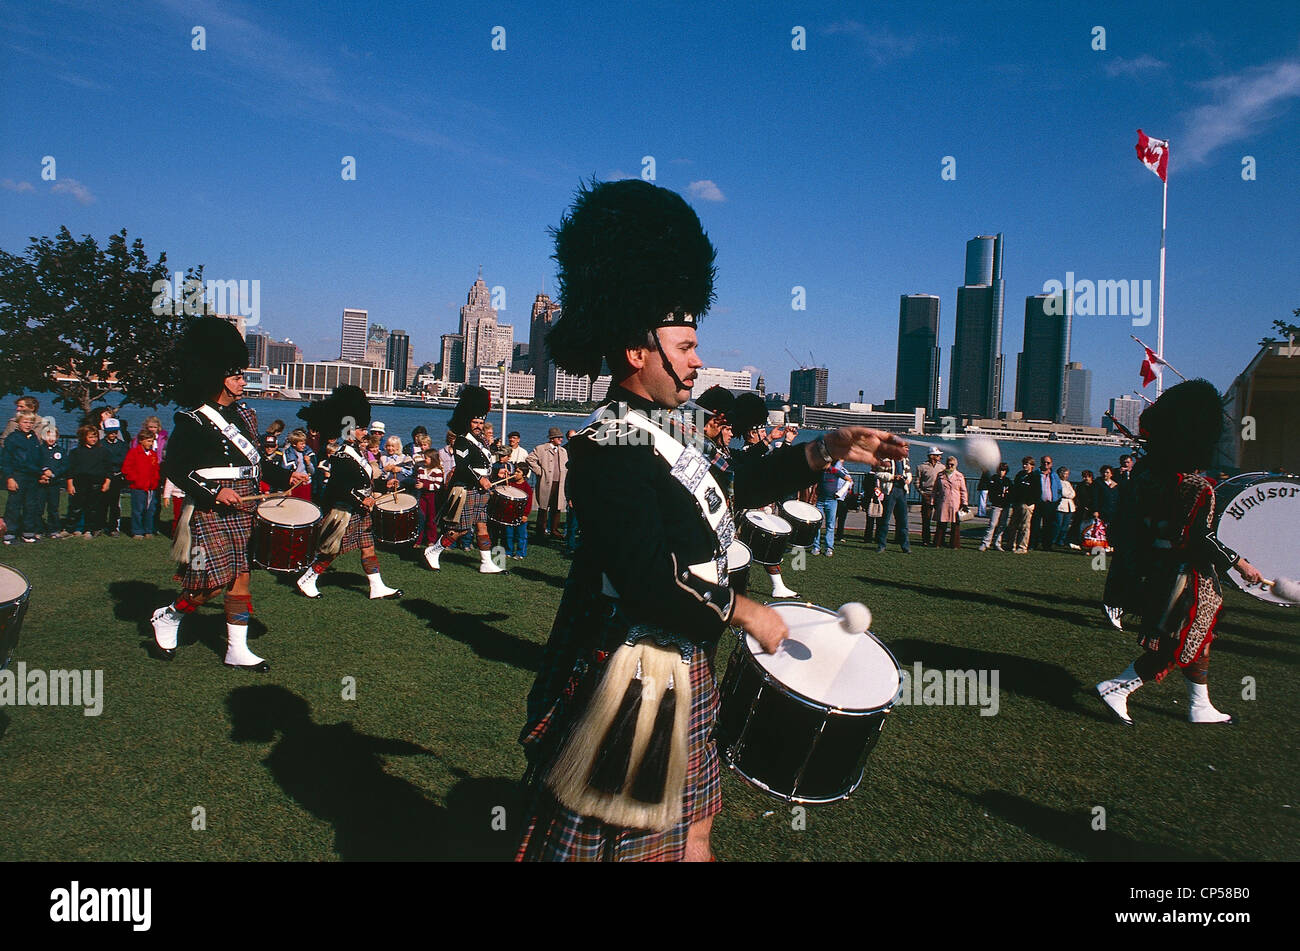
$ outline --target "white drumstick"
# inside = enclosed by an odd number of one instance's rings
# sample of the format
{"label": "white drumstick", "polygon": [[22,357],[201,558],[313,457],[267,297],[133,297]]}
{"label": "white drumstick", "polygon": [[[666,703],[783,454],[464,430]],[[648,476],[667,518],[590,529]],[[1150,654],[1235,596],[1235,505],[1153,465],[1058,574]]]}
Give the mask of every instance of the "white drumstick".
{"label": "white drumstick", "polygon": [[[869,630],[872,619],[872,615],[870,609],[860,602],[852,602],[842,605],[838,612],[840,628],[849,634],[860,634]],[[825,620],[814,620],[788,625],[788,630],[792,632],[804,628],[819,627],[825,624]]]}
{"label": "white drumstick", "polygon": [[1272,588],[1274,595],[1284,601],[1295,603],[1300,603],[1300,583],[1293,579],[1282,577],[1272,580],[1262,579],[1260,583],[1265,586]]}

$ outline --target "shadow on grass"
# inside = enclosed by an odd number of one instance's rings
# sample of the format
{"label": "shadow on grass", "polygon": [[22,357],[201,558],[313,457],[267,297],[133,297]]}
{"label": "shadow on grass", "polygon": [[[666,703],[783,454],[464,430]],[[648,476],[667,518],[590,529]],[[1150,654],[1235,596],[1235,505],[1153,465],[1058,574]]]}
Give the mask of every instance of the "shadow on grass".
{"label": "shadow on grass", "polygon": [[540,670],[543,653],[543,645],[503,632],[484,622],[488,620],[505,620],[508,616],[499,612],[479,615],[450,609],[423,599],[403,598],[400,603],[403,608],[427,623],[432,630],[465,644],[480,658],[535,672]]}
{"label": "shadow on grass", "polygon": [[[516,841],[512,820],[522,815],[522,794],[518,783],[502,778],[477,778],[454,768],[458,780],[443,807],[427,798],[418,787],[385,771],[381,756],[437,756],[436,752],[406,741],[359,734],[350,722],[315,724],[308,701],[280,685],[238,687],[227,695],[226,706],[232,724],[231,739],[236,742],[276,743],[263,762],[280,788],[302,809],[335,827],[335,851],[345,861],[460,859],[503,860],[510,858]],[[492,824],[497,807],[504,808],[509,831],[493,831]]]}
{"label": "shadow on grass", "polygon": [[855,579],[865,584],[883,588],[907,590],[931,597],[976,604],[988,607],[998,607],[1087,627],[1095,627],[1095,619],[1089,615],[1071,611],[1053,610],[1013,599],[996,596],[986,591],[966,591],[886,579],[875,579],[860,575]]}
{"label": "shadow on grass", "polygon": [[1071,604],[1086,608],[1094,609],[1098,617],[1102,617],[1101,612],[1101,597],[1089,598],[1077,598],[1051,593],[1014,589],[1006,589],[1007,594],[1053,604]]}
{"label": "shadow on grass", "polygon": [[11,721],[9,715],[0,709],[0,740],[3,740]]}
{"label": "shadow on grass", "polygon": [[543,583],[552,587],[562,590],[566,581],[565,577],[553,575],[531,568],[511,566],[511,573],[525,580]]}
{"label": "shadow on grass", "polygon": [[[134,580],[112,582],[108,587],[108,593],[115,602],[114,617],[133,624],[143,639],[139,643],[141,650],[149,652],[154,640],[150,618],[157,608],[173,602],[176,596],[176,589],[164,589],[152,583]],[[178,642],[180,647],[193,643],[201,643],[224,660],[227,644],[227,634],[221,596],[217,595],[206,605],[182,620]],[[255,615],[250,621],[248,638],[252,640],[261,637],[268,629]]]}
{"label": "shadow on grass", "polygon": [[1093,815],[1089,808],[1073,812],[1054,809],[1002,790],[987,790],[976,795],[940,781],[928,781],[934,786],[968,801],[984,810],[1017,826],[1038,840],[1050,843],[1094,861],[1216,861],[1218,856],[1191,852],[1172,844],[1143,841],[1109,830],[1093,830]]}
{"label": "shadow on grass", "polygon": [[1065,712],[1091,714],[1104,721],[1103,716],[1083,701],[1083,692],[1091,689],[1091,685],[1082,685],[1062,667],[1042,661],[1034,660],[1007,653],[987,651],[915,639],[905,638],[890,641],[889,646],[903,668],[908,669],[919,660],[925,669],[956,670],[998,670],[998,690],[1038,699]]}

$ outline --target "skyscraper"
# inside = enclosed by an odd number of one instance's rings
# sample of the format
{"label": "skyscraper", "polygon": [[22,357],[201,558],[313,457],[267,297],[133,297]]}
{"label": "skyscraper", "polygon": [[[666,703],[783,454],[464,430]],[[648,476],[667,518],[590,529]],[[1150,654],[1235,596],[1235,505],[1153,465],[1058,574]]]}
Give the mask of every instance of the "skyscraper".
{"label": "skyscraper", "polygon": [[1092,426],[1091,407],[1091,391],[1092,371],[1084,368],[1081,363],[1073,362],[1067,365],[1065,375],[1065,406],[1064,423],[1080,426]]}
{"label": "skyscraper", "polygon": [[[1109,400],[1109,413],[1117,421],[1130,431],[1137,434],[1139,426],[1139,418],[1145,405],[1142,400],[1134,397],[1120,396]],[[1111,420],[1107,419],[1104,421],[1105,427],[1113,432],[1118,432]]]}
{"label": "skyscraper", "polygon": [[463,339],[464,367],[461,378],[465,379],[464,372],[477,367],[495,367],[502,362],[509,366],[512,358],[513,342],[513,326],[497,324],[497,311],[492,307],[490,292],[480,274],[467,295],[467,304],[460,309],[460,335]]}
{"label": "skyscraper", "polygon": [[440,354],[441,377],[444,382],[461,383],[465,382],[464,338],[459,334],[442,334],[440,340],[441,349]]}
{"label": "skyscraper", "polygon": [[549,357],[545,343],[545,337],[551,328],[559,313],[559,307],[545,292],[537,294],[532,307],[529,330],[528,351],[532,371],[539,381],[549,380],[547,365]]}
{"label": "skyscraper", "polygon": [[340,360],[363,364],[366,354],[368,311],[364,310],[344,308],[342,317]]}
{"label": "skyscraper", "polygon": [[1018,367],[1015,406],[1026,418],[1062,422],[1065,414],[1065,368],[1069,360],[1071,320],[1071,309],[1069,296],[1040,294],[1025,298],[1024,347]]}
{"label": "skyscraper", "polygon": [[408,386],[408,371],[409,337],[405,331],[395,329],[388,335],[385,367],[394,371],[393,384],[395,391],[406,391]]}
{"label": "skyscraper", "polygon": [[267,353],[270,340],[269,336],[258,331],[249,331],[245,338],[250,368],[258,368],[264,366],[270,366]]}
{"label": "skyscraper", "polygon": [[952,413],[986,418],[995,416],[1001,410],[1003,373],[1002,334],[1004,298],[1003,264],[1003,234],[993,236],[979,236],[967,242],[965,284],[958,289],[955,338],[950,364],[949,408]]}
{"label": "skyscraper", "polygon": [[920,407],[925,409],[928,416],[934,417],[938,409],[940,356],[937,340],[939,331],[940,299],[933,294],[900,295],[899,331],[895,397],[895,407],[898,412],[911,412]]}
{"label": "skyscraper", "polygon": [[790,372],[790,403],[807,406],[826,406],[828,389],[828,369],[823,367],[801,368]]}

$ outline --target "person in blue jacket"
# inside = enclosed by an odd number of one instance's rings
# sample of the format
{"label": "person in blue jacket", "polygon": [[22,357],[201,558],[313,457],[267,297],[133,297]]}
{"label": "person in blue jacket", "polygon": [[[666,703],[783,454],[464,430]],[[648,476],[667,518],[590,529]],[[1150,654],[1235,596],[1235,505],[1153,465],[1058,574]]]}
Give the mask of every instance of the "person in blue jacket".
{"label": "person in blue jacket", "polygon": [[56,426],[49,424],[39,431],[42,471],[36,487],[36,520],[44,523],[44,532],[48,538],[63,538],[68,534],[61,528],[60,505],[62,482],[66,475],[68,454],[58,443],[59,434]]}

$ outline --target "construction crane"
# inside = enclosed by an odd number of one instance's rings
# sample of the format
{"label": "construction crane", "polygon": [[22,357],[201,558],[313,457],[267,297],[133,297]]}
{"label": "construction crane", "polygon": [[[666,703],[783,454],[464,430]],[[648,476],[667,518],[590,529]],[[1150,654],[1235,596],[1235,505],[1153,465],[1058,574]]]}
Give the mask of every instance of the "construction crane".
{"label": "construction crane", "polygon": [[807,367],[790,351],[788,347],[784,348],[789,356],[790,355],[793,361],[798,365],[801,370],[807,369]]}

